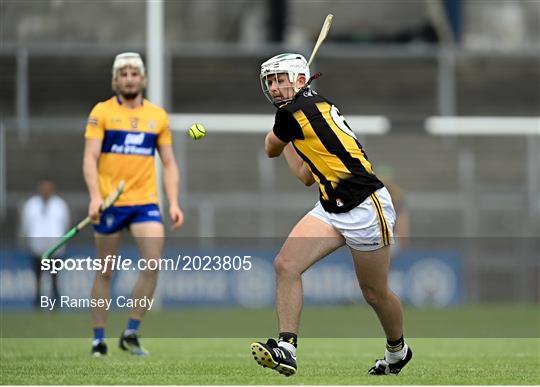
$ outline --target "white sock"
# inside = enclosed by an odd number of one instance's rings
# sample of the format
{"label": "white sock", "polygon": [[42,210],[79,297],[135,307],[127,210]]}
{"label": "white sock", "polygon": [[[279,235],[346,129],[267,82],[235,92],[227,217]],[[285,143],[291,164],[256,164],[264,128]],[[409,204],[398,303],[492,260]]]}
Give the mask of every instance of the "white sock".
{"label": "white sock", "polygon": [[99,344],[100,343],[106,341],[103,339],[95,339],[92,341],[92,345],[95,346]]}
{"label": "white sock", "polygon": [[289,351],[292,355],[292,356],[296,357],[296,347],[293,345],[289,343],[284,341],[280,341],[278,344],[278,346],[283,348]]}
{"label": "white sock", "polygon": [[400,350],[396,352],[390,352],[387,350],[385,350],[385,360],[389,363],[395,363],[403,359],[405,356],[408,349],[407,345],[405,344],[403,348]]}

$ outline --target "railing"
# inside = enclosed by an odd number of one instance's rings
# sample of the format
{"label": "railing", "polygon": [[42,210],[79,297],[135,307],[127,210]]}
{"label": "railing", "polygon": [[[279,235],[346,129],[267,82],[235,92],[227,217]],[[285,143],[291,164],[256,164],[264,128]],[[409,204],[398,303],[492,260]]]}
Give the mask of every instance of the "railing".
{"label": "railing", "polygon": [[[345,60],[355,58],[378,58],[391,60],[401,58],[432,58],[437,60],[437,73],[436,90],[438,114],[444,116],[454,115],[456,111],[455,61],[457,57],[485,57],[489,58],[510,57],[527,57],[538,58],[540,53],[538,49],[492,50],[472,50],[442,46],[419,44],[392,46],[345,44],[337,44],[327,43],[318,55],[318,59],[332,58]],[[97,57],[101,56],[109,58],[121,51],[134,51],[145,52],[145,46],[134,44],[88,44],[80,43],[66,44],[44,43],[22,45],[4,42],[0,48],[0,56],[11,56],[16,58],[15,87],[14,103],[15,109],[15,117],[3,117],[2,119],[10,123],[5,127],[9,130],[18,128],[20,141],[27,139],[30,131],[45,126],[41,120],[30,116],[29,95],[29,62],[33,56],[86,56]],[[312,47],[292,47],[279,44],[262,44],[257,46],[225,43],[215,44],[176,44],[168,45],[164,59],[164,85],[169,84],[172,58],[181,58],[198,57],[202,58],[243,57],[249,58],[270,56],[279,51],[296,51],[307,54]],[[165,106],[170,106],[170,96],[165,95]]]}
{"label": "railing", "polygon": [[[483,193],[482,201],[477,198],[476,160],[474,152],[464,147],[459,148],[456,156],[459,162],[460,193],[410,192],[408,201],[412,209],[446,209],[459,211],[463,214],[462,237],[476,237],[481,236],[478,225],[479,213],[481,209],[497,209],[501,202],[505,202],[508,209],[518,211],[525,204],[529,218],[517,232],[522,236],[534,235],[534,230],[540,230],[540,119],[535,117],[431,117],[426,119],[425,128],[428,133],[435,136],[527,136],[527,202],[523,204],[515,192],[493,192]],[[276,209],[299,208],[305,206],[306,194],[284,194],[275,192],[276,178],[275,163],[268,163],[262,149],[258,156],[256,166],[258,172],[260,192],[237,194],[198,194],[196,199],[199,222],[199,236],[215,236],[214,218],[216,210],[226,208],[242,208],[259,209],[261,213],[259,232],[261,236],[269,236],[268,230],[272,230],[274,220],[272,211]],[[171,114],[171,129],[185,132],[194,122],[203,122],[211,133],[264,133],[272,127],[273,119],[272,115],[200,114]],[[352,116],[347,118],[347,122],[356,130],[358,135],[383,135],[389,132],[391,124],[387,117],[372,117]],[[186,159],[185,142],[180,142],[182,148],[177,149],[180,165],[190,165]]]}
{"label": "railing", "polygon": [[[11,56],[16,58],[16,83],[14,101],[16,116],[1,118],[5,130],[18,130],[20,140],[24,142],[32,131],[51,130],[65,131],[84,127],[85,117],[37,117],[29,115],[29,62],[34,55],[66,56],[101,56],[110,58],[118,52],[127,50],[144,51],[144,45],[62,44],[31,44],[26,46],[4,43],[0,48],[0,56]],[[422,45],[412,45],[388,47],[374,46],[326,44],[318,59],[333,58],[384,58],[390,60],[394,58],[435,58],[438,64],[437,80],[435,84],[439,114],[447,116],[455,113],[455,57],[539,57],[539,50],[484,51]],[[445,208],[462,210],[466,219],[463,226],[464,234],[475,235],[474,219],[475,213],[467,203],[471,203],[475,188],[474,180],[475,156],[470,150],[462,149],[459,153],[461,186],[469,187],[457,196],[449,193],[411,192],[409,203],[414,209]],[[232,44],[200,44],[196,45],[168,45],[164,68],[170,69],[172,58],[193,57],[240,57],[269,56],[278,51],[293,50],[308,53],[311,47],[289,47],[273,44],[262,45],[257,47]],[[294,206],[305,200],[305,195],[290,195],[287,200],[275,199],[279,194],[275,192],[273,198],[258,194],[256,200],[247,196],[230,195],[220,195],[219,200],[211,195],[198,197],[197,204],[200,219],[199,228],[200,235],[211,235],[215,232],[212,213],[219,206],[249,206],[252,202],[267,208],[278,206]],[[182,115],[173,114],[172,126],[177,129],[188,128],[192,123],[201,121],[214,131],[267,131],[272,125],[273,117],[264,115],[245,115],[242,120],[232,123],[229,116],[215,115]],[[527,136],[527,205],[529,216],[527,227],[538,230],[539,202],[539,139],[533,127],[518,134]],[[352,126],[361,130],[363,134],[380,134],[389,130],[390,124],[384,117],[347,117]],[[261,177],[260,185],[262,193],[271,187],[275,172],[272,165],[264,161],[264,156],[260,154],[257,161],[258,172]],[[472,135],[508,135],[518,135],[513,125],[503,124],[508,128],[496,129],[494,125],[500,125],[502,121],[498,118],[494,121],[483,121],[483,124],[493,129],[482,129],[484,133],[466,131]],[[4,203],[0,212],[5,215],[5,209],[13,195],[5,193],[6,162],[2,159],[0,175],[4,184],[0,184],[0,204]],[[466,133],[441,133],[441,121],[430,120],[425,123],[429,133],[436,135],[466,135]],[[500,201],[486,199],[482,204],[486,206],[496,205]],[[268,225],[260,223],[261,234],[272,228]],[[507,193],[491,193],[493,198],[503,197]],[[171,80],[166,73],[165,84]],[[433,124],[440,129],[433,132]],[[180,158],[186,152],[178,151]]]}

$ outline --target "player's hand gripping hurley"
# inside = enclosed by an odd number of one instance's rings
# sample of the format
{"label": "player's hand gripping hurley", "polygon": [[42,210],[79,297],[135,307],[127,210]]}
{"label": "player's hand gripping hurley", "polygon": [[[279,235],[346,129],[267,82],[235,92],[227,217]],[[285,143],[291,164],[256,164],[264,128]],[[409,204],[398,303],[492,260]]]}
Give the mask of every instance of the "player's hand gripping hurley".
{"label": "player's hand gripping hurley", "polygon": [[[91,223],[91,219],[88,215],[87,217],[70,230],[63,236],[61,241],[43,253],[41,259],[47,259],[59,249],[84,228]],[[104,201],[100,211],[102,212],[113,205],[118,199],[124,190],[125,182],[121,181],[118,185],[114,192],[111,193]]]}
{"label": "player's hand gripping hurley", "polygon": [[329,31],[333,19],[333,15],[332,14],[328,14],[324,22],[320,32],[319,36],[315,45],[312,52],[308,62],[308,66],[310,66],[315,56],[326,37]]}

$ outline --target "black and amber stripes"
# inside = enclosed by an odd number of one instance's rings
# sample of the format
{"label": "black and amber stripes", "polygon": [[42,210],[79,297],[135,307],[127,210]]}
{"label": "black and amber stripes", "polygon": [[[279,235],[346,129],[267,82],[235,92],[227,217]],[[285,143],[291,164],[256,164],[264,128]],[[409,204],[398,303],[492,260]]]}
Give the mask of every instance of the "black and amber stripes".
{"label": "black and amber stripes", "polygon": [[352,175],[372,175],[372,169],[370,164],[357,141],[337,127],[329,113],[331,105],[325,102],[314,104],[306,104],[292,114],[304,132],[304,140],[295,141],[295,145],[299,143],[308,149],[303,152],[315,165],[320,172],[330,181],[339,181]]}
{"label": "black and amber stripes", "polygon": [[284,136],[292,139],[294,147],[299,155],[309,166],[319,186],[321,203],[325,210],[332,213],[341,213],[349,211],[367,199],[370,194],[383,187],[382,183],[375,175],[371,164],[360,143],[339,112],[338,108],[318,94],[305,95],[300,93],[292,102],[281,108],[287,111],[288,115],[283,112],[276,115],[276,124]]}
{"label": "black and amber stripes", "polygon": [[[359,170],[363,173],[366,172],[371,175],[373,174],[372,166],[361,146],[354,135],[352,136],[345,132],[334,120],[331,113],[333,106],[327,102],[319,102],[315,104],[318,111],[325,120],[315,120],[315,122],[324,122],[320,129],[320,132],[325,132],[328,127],[334,133],[333,139],[330,139],[329,144],[335,149],[341,150],[338,154],[349,170]],[[352,133],[352,131],[344,121],[341,124],[346,126],[348,130]],[[335,146],[339,143],[339,147]],[[359,161],[361,165],[358,164]]]}
{"label": "black and amber stripes", "polygon": [[390,245],[390,233],[389,228],[384,215],[383,210],[382,204],[376,192],[370,195],[370,199],[376,211],[377,216],[379,224],[381,237],[382,246],[386,246]]}

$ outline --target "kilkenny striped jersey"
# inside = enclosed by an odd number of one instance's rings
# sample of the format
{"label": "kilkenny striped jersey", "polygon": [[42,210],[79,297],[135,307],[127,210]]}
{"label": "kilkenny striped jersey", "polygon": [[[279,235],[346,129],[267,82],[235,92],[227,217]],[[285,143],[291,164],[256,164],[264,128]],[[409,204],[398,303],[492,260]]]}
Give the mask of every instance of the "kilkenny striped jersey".
{"label": "kilkenny striped jersey", "polygon": [[326,211],[334,213],[341,213],[346,212],[357,206],[377,190],[383,187],[382,182],[374,174],[372,165],[357,138],[346,122],[336,106],[312,90],[307,89],[298,93],[293,100],[279,108],[276,114],[273,131],[278,138],[285,142],[292,142],[294,147],[303,160],[308,164],[319,187],[321,204]]}

